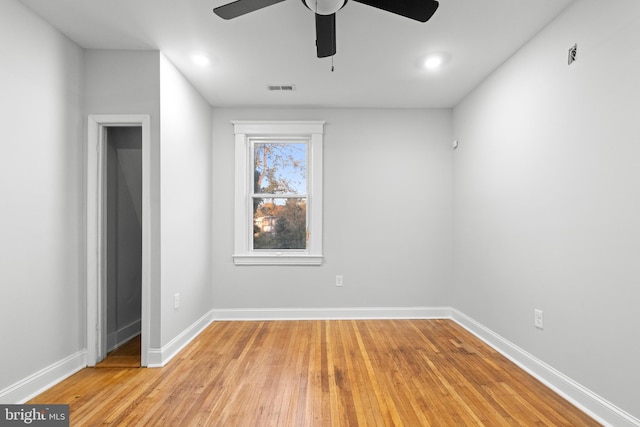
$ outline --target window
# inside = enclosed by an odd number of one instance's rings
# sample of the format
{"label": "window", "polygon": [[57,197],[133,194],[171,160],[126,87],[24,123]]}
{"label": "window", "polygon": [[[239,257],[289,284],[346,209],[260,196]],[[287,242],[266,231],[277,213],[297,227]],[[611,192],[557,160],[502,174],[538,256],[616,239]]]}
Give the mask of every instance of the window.
{"label": "window", "polygon": [[291,139],[280,137],[275,139],[249,138],[252,157],[250,164],[254,166],[254,176],[251,194],[253,213],[253,231],[252,246],[253,250],[306,250],[308,245],[307,238],[307,177],[308,139]]}
{"label": "window", "polygon": [[323,122],[258,122],[234,121],[235,144],[235,251],[233,258],[236,265],[322,265],[322,162]]}

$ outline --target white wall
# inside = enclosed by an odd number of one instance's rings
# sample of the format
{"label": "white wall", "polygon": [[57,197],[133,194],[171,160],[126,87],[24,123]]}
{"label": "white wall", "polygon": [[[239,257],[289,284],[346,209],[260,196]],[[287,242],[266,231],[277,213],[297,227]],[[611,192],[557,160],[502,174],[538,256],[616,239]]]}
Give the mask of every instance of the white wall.
{"label": "white wall", "polygon": [[[162,226],[161,234],[162,270],[161,274],[162,288],[161,310],[162,314],[162,346],[166,344],[211,310],[212,289],[211,250],[211,211],[212,207],[211,160],[212,129],[211,124],[211,107],[175,67],[161,54],[160,59],[161,139],[161,206]],[[180,308],[176,311],[173,306],[173,296],[180,293]]]}
{"label": "white wall", "polygon": [[[633,0],[600,1],[586,0],[576,2],[454,109],[454,133],[461,143],[454,156],[455,253],[454,257],[455,291],[452,305],[548,364],[633,415],[640,418],[640,400],[638,396],[640,348],[640,286],[640,129],[638,122],[640,115],[640,2]],[[544,310],[544,331],[533,328],[533,308]],[[578,44],[577,63],[567,66],[567,51],[574,43]]]}
{"label": "white wall", "polygon": [[20,380],[84,348],[84,302],[83,298],[84,256],[83,236],[80,232],[84,217],[82,160],[83,156],[81,104],[82,50],[16,1],[3,0],[0,5],[0,115],[2,134],[2,152],[0,156],[0,195],[2,202],[0,214],[0,299],[3,305],[0,311],[0,391]]}
{"label": "white wall", "polygon": [[[237,109],[215,108],[213,114],[213,189],[215,204],[213,211],[214,240],[213,245],[214,307],[218,309],[260,309],[443,306],[449,304],[448,291],[451,285],[452,202],[451,197],[452,160],[450,110],[344,109]],[[326,120],[324,143],[324,247],[325,263],[319,267],[234,266],[231,256],[233,252],[234,138],[231,120]],[[336,274],[344,274],[344,285],[341,289],[334,285]]]}

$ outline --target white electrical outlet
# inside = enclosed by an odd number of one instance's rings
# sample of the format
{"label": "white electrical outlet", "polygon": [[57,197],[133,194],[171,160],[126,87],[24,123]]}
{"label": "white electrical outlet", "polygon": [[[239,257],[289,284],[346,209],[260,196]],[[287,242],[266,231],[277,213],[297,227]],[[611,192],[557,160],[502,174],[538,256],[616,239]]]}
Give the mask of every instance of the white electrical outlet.
{"label": "white electrical outlet", "polygon": [[178,309],[180,306],[180,295],[181,294],[177,293],[175,294],[174,295],[174,309]]}
{"label": "white electrical outlet", "polygon": [[534,313],[534,324],[536,328],[540,329],[544,329],[543,318],[543,311],[535,308]]}
{"label": "white electrical outlet", "polygon": [[336,279],[335,284],[337,287],[342,287],[343,285],[343,276],[341,275],[336,275]]}

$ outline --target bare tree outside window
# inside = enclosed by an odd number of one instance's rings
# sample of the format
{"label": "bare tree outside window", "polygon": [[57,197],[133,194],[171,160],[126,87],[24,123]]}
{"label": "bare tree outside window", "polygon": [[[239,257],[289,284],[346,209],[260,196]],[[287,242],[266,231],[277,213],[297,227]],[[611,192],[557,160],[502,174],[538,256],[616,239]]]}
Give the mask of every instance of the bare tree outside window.
{"label": "bare tree outside window", "polygon": [[307,179],[306,172],[308,143],[299,141],[273,142],[253,141],[254,182],[252,195],[253,203],[253,250],[303,250],[307,248]]}

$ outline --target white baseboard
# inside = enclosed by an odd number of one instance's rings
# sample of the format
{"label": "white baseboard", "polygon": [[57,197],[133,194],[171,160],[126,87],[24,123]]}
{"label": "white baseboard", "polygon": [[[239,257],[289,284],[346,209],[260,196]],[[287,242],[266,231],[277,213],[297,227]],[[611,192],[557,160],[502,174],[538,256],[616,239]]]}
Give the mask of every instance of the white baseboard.
{"label": "white baseboard", "polygon": [[213,320],[212,310],[203,316],[161,348],[150,348],[148,354],[148,363],[147,367],[154,368],[163,367],[206,328]]}
{"label": "white baseboard", "polygon": [[5,404],[20,404],[24,403],[87,366],[86,359],[86,350],[81,350],[47,367],[0,391],[0,403]]}
{"label": "white baseboard", "polygon": [[116,331],[112,332],[107,335],[107,353],[122,345],[141,333],[141,320],[139,319],[121,328]]}
{"label": "white baseboard", "polygon": [[580,409],[605,426],[626,427],[640,427],[640,420],[627,413],[588,389],[527,352],[464,314],[455,309],[451,309],[451,319],[463,327],[490,346]]}
{"label": "white baseboard", "polygon": [[339,320],[362,319],[433,319],[450,317],[450,309],[438,307],[377,307],[363,308],[357,307],[355,308],[295,308],[273,309],[216,309],[212,310],[213,319],[218,321],[227,320],[250,320],[254,321],[267,320]]}

